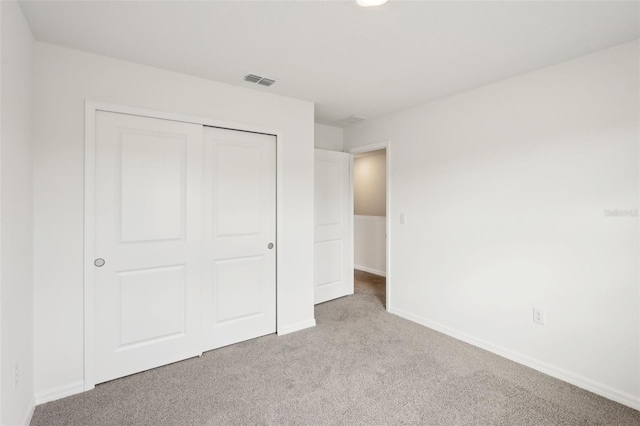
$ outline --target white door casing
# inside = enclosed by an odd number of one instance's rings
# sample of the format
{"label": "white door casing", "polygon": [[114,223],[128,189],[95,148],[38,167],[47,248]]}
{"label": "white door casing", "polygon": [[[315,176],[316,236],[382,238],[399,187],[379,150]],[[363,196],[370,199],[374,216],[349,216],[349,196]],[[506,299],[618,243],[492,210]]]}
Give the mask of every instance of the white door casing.
{"label": "white door casing", "polygon": [[314,255],[315,287],[314,296],[316,304],[351,294],[354,290],[353,272],[352,219],[351,170],[352,156],[347,153],[315,149],[315,234]]}
{"label": "white door casing", "polygon": [[201,354],[200,300],[202,253],[201,223],[202,165],[202,125],[105,112],[96,112],[95,257],[104,259],[104,266],[95,268],[95,384]]}
{"label": "white door casing", "polygon": [[203,351],[276,332],[276,136],[208,127],[204,128],[204,243],[203,320]]}

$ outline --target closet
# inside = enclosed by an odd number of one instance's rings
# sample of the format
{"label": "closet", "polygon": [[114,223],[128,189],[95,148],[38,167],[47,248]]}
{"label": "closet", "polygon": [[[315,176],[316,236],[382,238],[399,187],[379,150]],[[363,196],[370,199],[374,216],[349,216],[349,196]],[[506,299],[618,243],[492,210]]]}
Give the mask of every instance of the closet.
{"label": "closet", "polygon": [[97,111],[95,123],[95,197],[94,240],[94,315],[95,384],[198,355],[205,351],[276,332],[276,136],[204,126],[198,124],[110,112]]}

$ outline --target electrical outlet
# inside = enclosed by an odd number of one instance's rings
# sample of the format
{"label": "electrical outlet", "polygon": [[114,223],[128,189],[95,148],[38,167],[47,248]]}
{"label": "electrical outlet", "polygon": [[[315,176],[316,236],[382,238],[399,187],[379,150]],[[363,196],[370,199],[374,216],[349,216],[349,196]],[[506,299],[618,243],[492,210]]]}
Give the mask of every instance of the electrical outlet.
{"label": "electrical outlet", "polygon": [[533,322],[539,324],[544,325],[545,323],[545,312],[543,308],[539,307],[533,307]]}
{"label": "electrical outlet", "polygon": [[14,388],[17,388],[19,384],[19,365],[16,361],[14,373]]}

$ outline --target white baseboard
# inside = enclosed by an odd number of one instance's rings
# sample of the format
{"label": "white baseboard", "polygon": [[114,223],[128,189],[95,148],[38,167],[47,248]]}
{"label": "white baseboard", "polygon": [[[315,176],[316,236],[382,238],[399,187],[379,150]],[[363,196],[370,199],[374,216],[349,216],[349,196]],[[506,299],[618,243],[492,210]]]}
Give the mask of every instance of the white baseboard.
{"label": "white baseboard", "polygon": [[481,339],[476,338],[465,333],[456,330],[449,327],[415,315],[397,308],[390,307],[389,312],[411,321],[488,351],[551,376],[619,403],[640,411],[640,398],[629,393],[623,392],[601,383],[592,380],[585,377],[546,363]]}
{"label": "white baseboard", "polygon": [[386,277],[386,273],[382,271],[377,270],[363,266],[358,265],[354,265],[354,269],[355,269],[373,274],[384,277]]}
{"label": "white baseboard", "polygon": [[27,426],[29,426],[31,422],[35,409],[35,401],[33,397],[25,414],[25,417],[22,423],[22,425]]}
{"label": "white baseboard", "polygon": [[35,401],[36,405],[38,405],[83,392],[85,391],[84,385],[84,381],[78,381],[72,383],[47,390],[36,393],[35,397]]}
{"label": "white baseboard", "polygon": [[311,319],[304,321],[300,322],[279,328],[277,332],[278,336],[284,335],[298,331],[308,328],[315,327],[316,323],[315,319]]}

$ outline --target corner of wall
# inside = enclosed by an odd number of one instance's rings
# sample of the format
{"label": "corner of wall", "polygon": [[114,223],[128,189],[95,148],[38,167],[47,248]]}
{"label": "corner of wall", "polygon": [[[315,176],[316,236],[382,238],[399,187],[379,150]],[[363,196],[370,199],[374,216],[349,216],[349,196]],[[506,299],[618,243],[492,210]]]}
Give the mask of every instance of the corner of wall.
{"label": "corner of wall", "polygon": [[[634,41],[426,104],[421,105],[345,129],[345,147],[354,148],[378,139],[393,139],[393,195],[394,205],[414,218],[407,227],[398,223],[398,210],[393,210],[390,231],[393,236],[392,301],[390,312],[639,410],[638,315],[637,222],[606,218],[602,209],[614,204],[635,206],[638,199],[638,41]],[[530,306],[545,306],[557,313],[554,326],[541,329],[532,327]],[[595,303],[599,306],[598,333],[591,330],[592,323],[571,320],[585,317]],[[552,254],[559,246],[572,255],[572,262],[558,261]],[[590,242],[588,251],[581,248],[582,240]],[[580,84],[572,84],[576,75],[580,75]]]}
{"label": "corner of wall", "polygon": [[0,158],[0,262],[2,266],[0,273],[0,305],[2,320],[0,371],[0,424],[28,424],[35,409],[34,390],[33,283],[33,105],[34,39],[30,28],[16,0],[0,2],[1,57],[2,61],[0,76],[0,120],[1,124],[0,141],[2,154]]}
{"label": "corner of wall", "polygon": [[314,144],[315,148],[342,152],[344,149],[344,132],[342,128],[338,127],[315,123],[314,130]]}
{"label": "corner of wall", "polygon": [[31,422],[33,415],[35,411],[36,404],[35,402],[35,398],[32,398],[31,401],[28,406],[24,419],[21,424],[25,426],[29,426]]}

